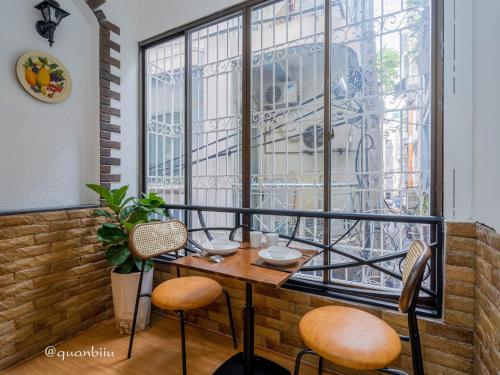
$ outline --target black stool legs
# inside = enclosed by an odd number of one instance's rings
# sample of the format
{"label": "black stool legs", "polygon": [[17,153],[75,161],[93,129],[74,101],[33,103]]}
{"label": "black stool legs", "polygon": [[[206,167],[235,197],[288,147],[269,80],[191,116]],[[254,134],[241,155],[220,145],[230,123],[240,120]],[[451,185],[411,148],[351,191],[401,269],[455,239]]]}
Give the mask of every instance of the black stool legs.
{"label": "black stool legs", "polygon": [[187,375],[186,353],[186,349],[185,330],[185,325],[184,312],[182,311],[177,311],[178,317],[179,315],[181,334],[181,341],[182,359],[182,363],[183,375]]}
{"label": "black stool legs", "polygon": [[225,294],[228,312],[230,325],[234,348],[237,349],[237,343],[235,329],[234,323],[231,306],[230,297],[226,289],[223,289],[224,294]]}

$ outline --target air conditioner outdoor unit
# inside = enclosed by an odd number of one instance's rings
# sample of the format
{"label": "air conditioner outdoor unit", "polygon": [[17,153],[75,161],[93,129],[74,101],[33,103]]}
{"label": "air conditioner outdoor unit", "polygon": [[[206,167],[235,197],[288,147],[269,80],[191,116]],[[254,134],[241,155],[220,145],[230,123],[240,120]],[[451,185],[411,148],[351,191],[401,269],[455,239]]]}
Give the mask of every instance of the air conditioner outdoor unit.
{"label": "air conditioner outdoor unit", "polygon": [[268,85],[264,87],[264,107],[267,109],[273,109],[273,104],[275,109],[286,107],[286,105],[290,106],[294,106],[298,104],[298,89],[296,81],[289,81],[287,82],[280,82]]}

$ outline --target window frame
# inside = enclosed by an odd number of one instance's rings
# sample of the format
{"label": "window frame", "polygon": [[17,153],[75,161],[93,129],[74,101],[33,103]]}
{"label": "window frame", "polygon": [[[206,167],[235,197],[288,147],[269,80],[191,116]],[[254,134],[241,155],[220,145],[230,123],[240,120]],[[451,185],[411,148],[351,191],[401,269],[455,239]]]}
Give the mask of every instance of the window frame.
{"label": "window frame", "polygon": [[[191,32],[232,17],[241,13],[243,22],[242,37],[242,135],[241,167],[242,193],[241,199],[242,208],[251,208],[251,97],[252,48],[251,44],[252,32],[252,11],[254,7],[274,3],[281,0],[247,0],[180,26],[143,41],[139,42],[139,101],[140,131],[139,140],[140,159],[139,174],[140,181],[139,190],[144,193],[147,188],[147,154],[146,143],[147,139],[146,82],[146,50],[175,38],[184,37],[185,47],[185,77],[184,101],[185,105],[184,118],[185,130],[184,149],[184,166],[190,166],[191,162],[192,132],[191,110],[192,104],[191,85]],[[431,112],[430,135],[431,139],[430,150],[430,215],[442,217],[443,213],[443,81],[444,0],[431,0],[430,38],[431,42]],[[330,134],[331,127],[326,125],[331,123],[331,90],[324,91],[323,155],[324,180],[323,185],[323,211],[331,211],[331,167]],[[330,64],[332,27],[331,18],[332,0],[324,0],[325,13],[324,32],[324,73],[325,87],[331,87],[331,68]],[[186,168],[184,186],[185,205],[191,205],[191,168]],[[323,242],[327,244],[330,240],[329,226],[324,224]],[[328,285],[330,277],[328,272],[324,272],[323,285]],[[442,273],[434,283],[442,286]],[[248,217],[244,216],[242,225],[248,225]],[[321,295],[325,293],[319,286],[316,293]],[[325,263],[329,263],[328,252],[325,252]],[[441,236],[441,233],[433,233],[434,238]]]}

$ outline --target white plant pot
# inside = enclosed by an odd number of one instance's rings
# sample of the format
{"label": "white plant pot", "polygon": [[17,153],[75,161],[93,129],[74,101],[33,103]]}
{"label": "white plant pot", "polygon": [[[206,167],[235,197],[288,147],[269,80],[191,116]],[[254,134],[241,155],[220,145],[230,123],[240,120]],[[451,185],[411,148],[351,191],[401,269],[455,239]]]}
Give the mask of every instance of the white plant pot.
{"label": "white plant pot", "polygon": [[[140,277],[140,272],[128,274],[122,274],[116,273],[112,268],[111,273],[112,292],[115,317],[115,324],[120,334],[130,334],[131,332],[137,291]],[[138,312],[136,326],[136,332],[145,329],[149,325],[151,305],[150,298],[142,297],[139,302]],[[149,272],[144,272],[141,291],[141,294],[151,294],[153,283],[153,268]]]}

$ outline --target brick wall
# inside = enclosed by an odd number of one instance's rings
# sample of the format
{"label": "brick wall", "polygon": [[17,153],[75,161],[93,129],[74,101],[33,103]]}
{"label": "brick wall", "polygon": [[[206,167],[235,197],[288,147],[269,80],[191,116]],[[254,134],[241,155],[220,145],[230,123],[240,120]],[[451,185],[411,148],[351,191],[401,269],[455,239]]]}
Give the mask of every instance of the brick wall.
{"label": "brick wall", "polygon": [[[434,375],[444,374],[448,375],[481,374],[497,375],[496,369],[500,369],[499,354],[500,338],[499,334],[500,322],[498,285],[500,278],[498,269],[500,260],[499,249],[499,236],[479,225],[471,223],[447,223],[445,274],[445,295],[443,319],[420,319],[419,323],[426,373]],[[273,289],[257,286],[254,290],[254,301],[256,312],[256,345],[267,348],[293,357],[302,346],[298,331],[298,322],[304,314],[314,308],[326,305],[350,305],[336,300],[283,289]],[[230,332],[223,298],[207,308],[189,312],[188,317],[191,323],[207,329],[226,333]],[[237,322],[240,339],[242,328],[242,308],[244,304],[244,284],[239,281],[214,277],[228,288],[233,301],[234,315]],[[369,307],[361,307],[387,322],[401,334],[408,334],[406,317],[396,312]],[[411,351],[408,343],[403,343],[403,353],[395,365],[411,372]],[[175,276],[173,269],[167,265],[157,265],[155,272],[155,284]],[[328,365],[341,373],[355,373]],[[194,273],[182,270],[183,275]]]}
{"label": "brick wall", "polygon": [[[110,269],[95,238],[95,231],[101,220],[91,217],[92,210],[86,209],[8,216],[0,216],[0,370],[40,352],[47,346],[61,341],[113,315],[110,282]],[[447,223],[444,315],[442,320],[423,319],[419,321],[426,372],[433,375],[445,374],[449,375],[474,374],[496,375],[500,365],[500,329],[499,292],[500,236],[483,226],[470,223]],[[293,357],[302,346],[298,333],[298,321],[308,311],[316,307],[334,304],[349,305],[336,300],[283,289],[274,289],[256,286],[254,297],[256,312],[256,344]],[[191,312],[187,315],[190,322],[203,328],[230,334],[229,326],[223,298],[208,307]],[[244,284],[236,280],[216,278],[227,288],[232,297],[233,311],[241,339]],[[407,334],[406,317],[397,313],[370,307],[361,307],[385,320],[401,334]],[[171,267],[157,264],[155,272],[155,283],[175,276]],[[404,342],[402,355],[395,365],[411,370],[410,345]],[[340,373],[351,373],[337,368]]]}
{"label": "brick wall", "polygon": [[108,188],[114,183],[120,182],[121,176],[118,172],[117,168],[121,165],[121,160],[116,153],[121,149],[121,143],[117,138],[121,131],[121,126],[115,122],[120,120],[121,112],[118,107],[121,97],[119,90],[119,86],[121,81],[119,74],[121,66],[119,56],[121,49],[120,44],[113,40],[120,35],[120,28],[108,20],[100,8],[107,0],[86,0],[87,4],[97,18],[99,25],[99,53],[100,111],[100,184]]}
{"label": "brick wall", "polygon": [[90,327],[96,322],[112,316],[112,303],[110,281],[110,269],[95,236],[96,228],[101,219],[91,217],[93,210],[87,209],[4,216],[0,216],[0,370],[42,351],[46,346],[55,344],[78,332]]}
{"label": "brick wall", "polygon": [[476,272],[474,326],[474,367],[475,373],[480,374],[498,375],[500,372],[500,235],[487,227],[482,225],[478,225],[476,235]]}

